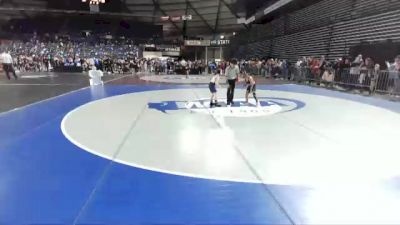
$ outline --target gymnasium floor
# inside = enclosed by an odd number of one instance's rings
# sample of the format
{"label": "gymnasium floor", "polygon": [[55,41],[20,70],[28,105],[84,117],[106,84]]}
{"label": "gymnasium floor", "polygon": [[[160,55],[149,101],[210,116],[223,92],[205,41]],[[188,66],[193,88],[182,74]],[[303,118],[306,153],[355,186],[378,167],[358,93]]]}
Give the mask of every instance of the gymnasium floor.
{"label": "gymnasium floor", "polygon": [[[151,224],[400,224],[400,149],[398,144],[400,121],[400,103],[322,89],[259,79],[258,92],[262,107],[255,107],[254,102],[244,104],[244,90],[240,84],[235,93],[236,107],[207,108],[209,93],[205,80],[195,77],[185,81],[175,76],[161,76],[159,81],[155,77],[107,76],[105,86],[87,87],[87,78],[81,75],[54,74],[43,77],[24,78],[16,82],[0,80],[1,100],[0,128],[2,132],[0,139],[0,225],[51,224],[110,224],[114,225]],[[223,101],[226,88],[220,88],[219,98]]]}

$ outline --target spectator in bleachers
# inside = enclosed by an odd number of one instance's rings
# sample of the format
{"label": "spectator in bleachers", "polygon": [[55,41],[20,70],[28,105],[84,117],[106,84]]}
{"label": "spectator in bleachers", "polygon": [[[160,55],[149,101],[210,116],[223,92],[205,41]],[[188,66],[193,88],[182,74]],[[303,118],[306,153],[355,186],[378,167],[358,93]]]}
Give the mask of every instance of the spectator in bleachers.
{"label": "spectator in bleachers", "polygon": [[302,81],[306,79],[306,59],[304,56],[303,58],[299,58],[295,65],[295,70],[294,79],[298,81]]}
{"label": "spectator in bleachers", "polygon": [[274,78],[278,78],[280,74],[280,68],[281,64],[280,60],[276,59],[272,59],[271,64],[272,68],[271,69],[271,74]]}
{"label": "spectator in bleachers", "polygon": [[339,69],[344,62],[343,63],[343,58],[339,58],[335,59],[335,61],[332,66],[335,72],[335,76],[334,81],[337,82],[341,79],[340,78]]}
{"label": "spectator in bleachers", "polygon": [[360,73],[361,67],[364,62],[363,60],[363,56],[361,54],[359,55],[358,55],[352,63],[351,65],[350,74],[353,75],[357,75],[357,77]]}
{"label": "spectator in bleachers", "polygon": [[369,94],[373,94],[371,93],[375,92],[376,88],[380,73],[380,66],[379,64],[375,64],[373,72],[372,72],[370,85]]}
{"label": "spectator in bleachers", "polygon": [[256,62],[257,74],[255,75],[260,75],[261,73],[262,62],[257,58],[255,64]]}
{"label": "spectator in bleachers", "polygon": [[[82,39],[82,37],[76,38],[72,33],[71,37],[56,36],[52,39],[47,36],[45,38],[35,35],[29,41],[15,41],[7,46],[12,50],[11,53],[15,58],[16,60],[15,64],[20,71],[26,72],[33,71],[37,72],[44,71],[48,71],[52,68],[58,68],[63,66],[68,67],[84,68],[84,62],[91,58],[95,58],[101,62],[108,57],[112,58],[115,62],[119,61],[123,61],[127,62],[127,58],[131,58],[137,54],[138,48],[130,43],[130,40],[102,40]],[[85,65],[85,69],[87,70],[89,66]],[[117,66],[121,69],[124,66]],[[117,67],[114,64],[112,68]]]}
{"label": "spectator in bleachers", "polygon": [[340,76],[339,74],[339,80],[341,83],[348,80],[350,75],[351,62],[349,58],[345,58],[344,62],[339,69]]}
{"label": "spectator in bleachers", "polygon": [[282,60],[281,66],[281,70],[283,78],[283,79],[288,80],[289,78],[289,66],[287,60]]}
{"label": "spectator in bleachers", "polygon": [[374,65],[375,66],[373,61],[371,58],[367,57],[365,60],[365,62],[361,64],[361,70],[359,79],[359,83],[363,85],[367,85],[370,81],[370,79],[372,75],[374,69]]}
{"label": "spectator in bleachers", "polygon": [[[321,79],[326,69],[327,63],[326,58],[325,60],[325,56],[321,56],[321,58],[320,58],[318,67],[319,73],[319,78],[318,76],[317,80]],[[318,85],[320,84],[318,83],[317,83]]]}
{"label": "spectator in bleachers", "polygon": [[265,68],[266,70],[266,77],[272,77],[272,61],[273,61],[272,59],[268,59],[266,62]]}
{"label": "spectator in bleachers", "polygon": [[319,83],[320,75],[320,63],[318,59],[310,57],[309,59],[310,61],[309,60],[310,65],[309,66],[311,70],[311,74],[312,78],[311,78],[312,80],[317,82],[318,83]]}
{"label": "spectator in bleachers", "polygon": [[400,97],[400,55],[399,55],[395,58],[394,63],[392,63],[386,62],[387,67],[389,72],[389,79],[393,82],[393,86],[390,92],[391,95],[396,95],[394,96]]}
{"label": "spectator in bleachers", "polygon": [[334,72],[331,64],[329,63],[325,63],[325,67],[321,70],[324,71],[322,75],[321,80],[325,83],[325,87],[326,86],[332,87],[332,86],[334,79]]}
{"label": "spectator in bleachers", "polygon": [[212,74],[216,74],[215,73],[217,69],[217,65],[215,61],[211,61],[209,64],[209,69]]}

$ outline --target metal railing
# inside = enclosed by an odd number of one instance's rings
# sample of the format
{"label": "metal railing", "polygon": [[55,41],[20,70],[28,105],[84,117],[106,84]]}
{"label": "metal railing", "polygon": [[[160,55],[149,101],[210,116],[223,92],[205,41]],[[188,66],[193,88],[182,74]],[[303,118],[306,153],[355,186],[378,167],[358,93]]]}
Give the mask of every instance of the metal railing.
{"label": "metal railing", "polygon": [[314,83],[318,85],[323,84],[328,87],[338,86],[347,89],[358,89],[364,91],[368,91],[370,94],[377,93],[395,95],[400,95],[400,72],[380,70],[379,72],[372,69],[359,69],[355,68],[345,69],[336,69],[338,70],[330,69],[323,70],[315,69],[294,67],[290,69],[290,75],[292,80],[301,83]]}

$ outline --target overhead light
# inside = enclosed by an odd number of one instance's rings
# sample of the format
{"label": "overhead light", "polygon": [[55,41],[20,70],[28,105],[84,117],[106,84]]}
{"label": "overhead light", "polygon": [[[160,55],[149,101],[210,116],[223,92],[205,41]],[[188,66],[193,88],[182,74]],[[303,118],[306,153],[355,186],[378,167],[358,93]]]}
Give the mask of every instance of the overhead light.
{"label": "overhead light", "polygon": [[222,35],[221,34],[220,39],[224,39],[225,37],[226,36]]}
{"label": "overhead light", "polygon": [[233,32],[233,36],[236,36],[236,32]]}

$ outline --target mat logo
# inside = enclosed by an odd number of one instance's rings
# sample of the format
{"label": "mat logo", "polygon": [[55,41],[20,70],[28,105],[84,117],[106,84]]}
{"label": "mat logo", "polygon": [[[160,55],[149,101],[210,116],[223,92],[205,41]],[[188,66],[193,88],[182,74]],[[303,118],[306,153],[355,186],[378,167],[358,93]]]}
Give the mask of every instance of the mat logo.
{"label": "mat logo", "polygon": [[53,75],[23,75],[22,74],[21,79],[35,79],[42,78],[46,78],[57,77]]}
{"label": "mat logo", "polygon": [[245,103],[245,99],[237,99],[235,102],[235,106],[229,107],[224,106],[215,108],[210,108],[208,99],[202,99],[194,101],[187,102],[183,101],[167,101],[155,103],[148,103],[148,108],[157,110],[166,114],[171,113],[175,111],[182,110],[188,110],[193,113],[208,114],[227,117],[251,117],[264,116],[288,112],[301,109],[306,106],[304,102],[292,99],[280,98],[260,98],[260,106],[256,106],[255,102]]}

